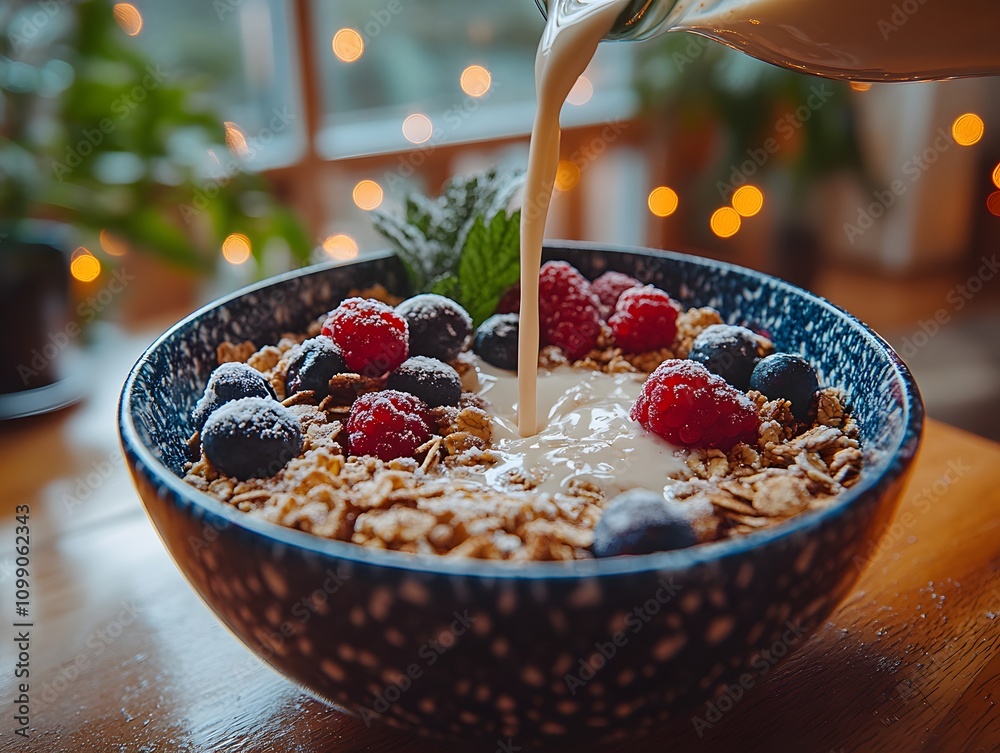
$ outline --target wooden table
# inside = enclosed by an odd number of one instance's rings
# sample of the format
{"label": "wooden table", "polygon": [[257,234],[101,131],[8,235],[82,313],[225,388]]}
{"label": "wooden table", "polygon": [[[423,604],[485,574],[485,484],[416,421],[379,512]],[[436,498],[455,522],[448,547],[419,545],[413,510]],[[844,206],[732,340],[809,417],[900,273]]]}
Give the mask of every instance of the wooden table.
{"label": "wooden table", "polygon": [[[114,412],[119,386],[143,342],[135,338],[108,348],[95,375],[95,394],[83,405],[61,413],[0,426],[0,505],[5,513],[0,531],[0,677],[0,751],[434,751],[440,745],[374,728],[315,701],[260,663],[220,626],[178,573],[153,531],[133,491],[118,450]],[[1000,746],[1000,446],[931,420],[907,497],[854,592],[800,650],[766,677],[700,740],[689,722],[660,730],[641,750],[836,752],[891,751],[993,752]],[[13,638],[15,505],[29,505],[31,534],[30,673],[30,740],[15,736],[13,671],[18,651]]]}

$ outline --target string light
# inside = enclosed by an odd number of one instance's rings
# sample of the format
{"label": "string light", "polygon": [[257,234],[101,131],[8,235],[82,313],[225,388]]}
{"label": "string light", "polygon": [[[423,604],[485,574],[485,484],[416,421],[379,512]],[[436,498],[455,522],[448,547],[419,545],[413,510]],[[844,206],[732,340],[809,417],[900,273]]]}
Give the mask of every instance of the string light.
{"label": "string light", "polygon": [[557,169],[555,183],[555,187],[561,191],[567,191],[571,190],[577,186],[581,177],[581,172],[579,166],[574,162],[567,160],[560,160]]}
{"label": "string light", "polygon": [[427,142],[431,137],[433,133],[433,125],[430,119],[427,115],[420,113],[409,115],[404,121],[402,127],[402,131],[405,138],[412,143],[419,144]]}
{"label": "string light", "polygon": [[118,3],[113,6],[113,16],[118,24],[126,34],[133,37],[139,34],[143,26],[143,20],[141,15],[137,8],[133,5],[128,3]]}
{"label": "string light", "polygon": [[99,235],[99,239],[101,247],[106,253],[112,256],[124,256],[127,252],[127,248],[123,242],[106,229],[102,229]]}
{"label": "string light", "polygon": [[587,76],[581,75],[575,83],[567,97],[567,101],[572,105],[580,106],[586,103],[592,98],[594,91],[593,84]]}
{"label": "string light", "polygon": [[327,237],[323,242],[322,246],[324,250],[332,259],[344,261],[353,259],[358,256],[359,251],[357,242],[349,235],[345,234],[335,234]]}
{"label": "string light", "polygon": [[230,152],[239,157],[246,157],[249,153],[249,146],[245,135],[242,130],[236,123],[229,121],[225,121],[225,143]]}
{"label": "string light", "polygon": [[245,235],[241,233],[234,233],[227,236],[223,242],[222,247],[222,254],[226,261],[237,266],[244,263],[251,257],[251,244],[249,238]]}
{"label": "string light", "polygon": [[490,89],[492,80],[491,73],[485,67],[478,65],[470,65],[463,70],[460,77],[460,84],[463,91],[468,95],[475,98],[483,97]]}
{"label": "string light", "polygon": [[652,214],[658,217],[667,217],[673,214],[676,210],[679,203],[679,199],[677,193],[671,188],[664,186],[660,186],[652,190],[648,198],[648,207]]}
{"label": "string light", "polygon": [[743,217],[750,217],[754,216],[760,212],[763,206],[764,198],[762,191],[754,185],[747,185],[741,187],[735,191],[732,200],[732,206],[739,215]]}
{"label": "string light", "polygon": [[972,146],[980,141],[984,133],[985,128],[984,123],[981,117],[974,113],[965,113],[954,120],[952,127],[952,134],[956,143],[962,146]]}
{"label": "string light", "polygon": [[358,31],[352,28],[342,28],[335,33],[332,42],[332,48],[335,55],[341,61],[347,63],[352,63],[361,58],[364,52],[364,40]]}
{"label": "string light", "polygon": [[79,281],[87,283],[93,281],[100,275],[101,269],[100,261],[87,249],[83,247],[79,247],[73,253],[71,257],[70,271],[72,276]]}
{"label": "string light", "polygon": [[741,224],[741,219],[739,214],[730,206],[718,208],[712,215],[710,221],[710,227],[713,233],[721,238],[728,238],[734,235],[739,231]]}
{"label": "string light", "polygon": [[384,194],[380,184],[372,180],[365,179],[357,183],[354,188],[352,194],[354,203],[361,209],[368,211],[376,209],[382,202]]}

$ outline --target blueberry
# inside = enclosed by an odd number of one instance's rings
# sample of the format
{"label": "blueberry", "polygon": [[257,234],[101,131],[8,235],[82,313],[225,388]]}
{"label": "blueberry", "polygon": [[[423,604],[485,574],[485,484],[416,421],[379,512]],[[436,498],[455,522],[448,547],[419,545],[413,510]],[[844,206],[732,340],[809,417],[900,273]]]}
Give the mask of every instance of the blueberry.
{"label": "blueberry", "polygon": [[689,547],[697,543],[697,537],[690,522],[676,505],[665,501],[662,494],[644,489],[633,489],[619,495],[608,503],[594,530],[593,553],[600,558],[621,555],[638,555]]}
{"label": "blueberry", "polygon": [[476,334],[473,346],[474,352],[489,363],[502,369],[517,370],[519,319],[518,314],[496,314],[487,319],[479,328]]}
{"label": "blueberry", "polygon": [[420,398],[430,407],[445,406],[456,406],[461,396],[462,388],[459,375],[455,369],[442,361],[424,356],[414,356],[407,359],[389,375],[386,385],[387,389],[405,392]]}
{"label": "blueberry", "polygon": [[750,330],[744,327],[731,325],[711,325],[703,330],[695,339],[688,358],[703,364],[708,370],[720,376],[737,389],[745,391],[749,388],[750,376],[758,360],[756,335]]}
{"label": "blueberry", "polygon": [[270,383],[261,373],[244,363],[229,362],[220,365],[212,372],[203,395],[196,404],[192,417],[196,428],[200,430],[211,413],[226,403],[235,400],[248,397],[255,397],[276,399],[276,395]]}
{"label": "blueberry", "polygon": [[219,472],[241,480],[273,476],[302,450],[303,438],[298,418],[287,408],[275,400],[251,397],[228,402],[210,415],[202,431],[202,447],[206,457]]}
{"label": "blueberry", "polygon": [[302,391],[313,390],[318,400],[329,395],[329,381],[332,376],[348,371],[342,354],[330,337],[321,336],[304,341],[298,348],[288,368],[286,376],[286,389],[288,396]]}
{"label": "blueberry", "polygon": [[404,301],[396,307],[396,312],[407,321],[409,333],[409,354],[426,356],[447,362],[453,360],[465,347],[472,330],[472,321],[467,312],[460,305],[449,299],[437,294],[421,294]]}
{"label": "blueberry", "polygon": [[770,399],[782,398],[790,401],[792,413],[798,421],[806,423],[812,410],[815,394],[819,389],[818,379],[815,371],[809,363],[801,357],[785,353],[776,353],[761,360],[753,371],[750,381],[750,388],[760,392]]}

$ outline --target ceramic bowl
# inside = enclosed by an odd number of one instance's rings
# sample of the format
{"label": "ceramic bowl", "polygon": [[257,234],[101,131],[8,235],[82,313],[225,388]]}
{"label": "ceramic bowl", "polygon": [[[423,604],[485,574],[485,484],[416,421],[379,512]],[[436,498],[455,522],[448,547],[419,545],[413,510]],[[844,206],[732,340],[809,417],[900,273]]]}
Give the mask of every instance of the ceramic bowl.
{"label": "ceramic bowl", "polygon": [[722,263],[664,252],[566,243],[547,246],[546,258],[568,260],[591,279],[611,268],[666,289],[686,305],[713,305],[731,323],[747,323],[771,333],[779,349],[802,354],[817,366],[822,384],[842,386],[859,425],[866,463],[861,479],[831,507],[753,535],[672,552],[567,563],[513,563],[414,555],[364,548],[273,525],[244,515],[181,481],[192,409],[215,365],[216,344],[224,340],[270,343],[287,331],[300,331],[356,288],[378,282],[400,295],[407,294],[405,271],[391,253],[294,272],[241,291],[192,314],[161,336],[136,363],[123,388],[119,418],[125,456],[148,515],[178,567],[222,623],[264,661],[310,692],[370,721],[496,750],[499,741],[550,748],[634,737],[662,720],[695,715],[747,672],[757,678],[759,663],[790,651],[844,598],[861,573],[857,565],[892,515],[918,445],[924,414],[914,378],[885,341],[853,317],[822,299],[776,278]]}

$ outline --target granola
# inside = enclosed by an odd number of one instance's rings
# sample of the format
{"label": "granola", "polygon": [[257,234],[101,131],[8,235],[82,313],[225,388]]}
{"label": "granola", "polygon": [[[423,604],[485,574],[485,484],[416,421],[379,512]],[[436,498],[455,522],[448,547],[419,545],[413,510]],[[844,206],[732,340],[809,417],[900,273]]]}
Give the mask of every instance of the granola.
{"label": "granola", "polygon": [[[320,332],[321,319],[303,333],[285,333],[276,344],[259,347],[249,342],[218,345],[218,361],[243,361],[263,375],[302,425],[303,451],[273,476],[240,480],[222,475],[203,454],[187,465],[185,481],[248,514],[281,525],[362,546],[422,554],[513,560],[565,560],[590,558],[595,526],[608,499],[598,484],[577,478],[555,492],[540,490],[545,470],[527,467],[511,468],[485,482],[486,473],[500,462],[489,404],[475,393],[476,358],[466,352],[452,362],[466,389],[458,406],[432,409],[432,435],[413,455],[384,462],[370,456],[357,457],[348,454],[345,425],[355,398],[384,388],[385,379],[342,373],[330,379],[329,393],[321,398],[308,391],[286,395],[285,377],[301,343]],[[748,392],[761,421],[756,442],[740,442],[727,452],[715,449],[677,450],[684,467],[668,485],[666,494],[687,510],[700,543],[751,533],[776,526],[799,514],[829,506],[840,492],[857,482],[863,465],[857,429],[839,389],[825,388],[817,395],[814,421],[798,423],[786,400],[769,400],[758,392]],[[678,334],[673,346],[639,354],[624,354],[605,330],[593,349],[570,365],[562,351],[552,345],[541,350],[538,363],[545,369],[567,368],[609,374],[646,374],[667,358],[685,358],[699,332],[723,319],[713,308],[692,308],[678,315]],[[758,352],[762,357],[774,349],[769,340],[758,336]],[[383,289],[375,297],[393,300]],[[197,434],[188,444],[197,451]]]}

